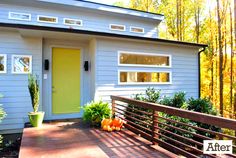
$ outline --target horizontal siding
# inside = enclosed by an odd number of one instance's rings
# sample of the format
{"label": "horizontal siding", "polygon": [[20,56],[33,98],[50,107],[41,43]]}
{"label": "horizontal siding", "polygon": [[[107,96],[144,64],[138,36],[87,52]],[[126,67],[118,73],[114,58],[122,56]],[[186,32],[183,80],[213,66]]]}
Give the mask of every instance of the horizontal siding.
{"label": "horizontal siding", "polygon": [[1,31],[0,29],[0,54],[7,54],[7,74],[0,74],[0,93],[4,95],[4,98],[0,99],[0,103],[2,103],[3,107],[7,114],[6,118],[3,121],[0,125],[0,133],[8,133],[8,131],[13,131],[20,128],[24,128],[24,124],[28,119],[27,113],[32,111],[32,107],[30,97],[28,90],[28,74],[11,74],[11,65],[12,67],[11,61],[12,55],[32,55],[33,63],[33,73],[39,75],[40,85],[41,88],[42,68],[42,39],[38,38],[30,38],[22,37],[19,33],[15,32]]}
{"label": "horizontal siding", "polygon": [[[63,28],[71,28],[71,26],[67,26],[63,24],[63,18],[79,19],[83,20],[83,26],[73,26],[72,25],[73,29],[88,30],[94,31],[114,33],[121,34],[138,36],[153,37],[157,37],[157,31],[156,29],[157,23],[149,22],[142,20],[134,18],[134,19],[123,16],[121,17],[108,14],[102,14],[101,12],[91,11],[81,9],[77,9],[76,11],[66,7],[62,9],[55,8],[51,8],[45,9],[38,4],[38,8],[33,7],[29,6],[16,6],[5,4],[0,4],[0,22],[18,24],[20,24],[44,26]],[[8,19],[8,11],[16,12],[31,13],[31,21],[27,21],[11,20]],[[58,24],[53,24],[43,23],[37,22],[37,15],[42,15],[53,16],[58,17]],[[113,31],[109,30],[109,24],[118,24],[126,26],[126,31]],[[130,26],[143,27],[145,31],[145,34],[140,33],[136,33],[130,32]]]}
{"label": "horizontal siding", "polygon": [[[110,95],[116,95],[128,97],[138,93],[144,93],[147,87],[153,87],[158,90],[161,90],[162,97],[165,95],[170,96],[179,91],[183,91],[187,93],[187,97],[198,97],[198,71],[197,50],[196,48],[171,46],[167,46],[160,44],[143,43],[141,42],[137,43],[125,41],[111,41],[102,38],[98,40],[98,44],[96,58],[97,58],[96,69],[97,72],[96,77],[96,93],[97,99],[101,98],[105,101],[110,101]],[[122,51],[139,52],[147,53],[168,54],[172,56],[172,68],[144,67],[138,67],[118,66],[118,51]],[[172,71],[172,84],[164,85],[159,84],[147,85],[118,85],[118,70],[126,70],[149,71]]]}

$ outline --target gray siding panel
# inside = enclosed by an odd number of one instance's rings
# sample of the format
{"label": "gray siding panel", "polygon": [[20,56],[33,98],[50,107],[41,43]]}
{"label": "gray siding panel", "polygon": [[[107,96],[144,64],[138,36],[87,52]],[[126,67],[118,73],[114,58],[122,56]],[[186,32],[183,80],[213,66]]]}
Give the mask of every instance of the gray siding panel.
{"label": "gray siding panel", "polygon": [[[197,48],[183,48],[169,45],[155,44],[138,42],[118,41],[102,39],[103,38],[98,39],[97,50],[97,61],[96,65],[97,69],[96,80],[96,93],[97,99],[101,98],[106,101],[110,101],[110,95],[118,95],[122,96],[129,97],[137,93],[144,93],[147,87],[154,87],[161,90],[162,95],[174,95],[172,94],[179,91],[183,91],[187,93],[187,97],[198,97],[198,73]],[[172,58],[172,68],[158,68],[136,67],[118,66],[118,51],[142,52],[145,53],[170,54]],[[136,70],[151,71],[164,70],[172,72],[172,84],[163,85],[159,84],[147,85],[118,85],[118,70]]]}
{"label": "gray siding panel", "polygon": [[24,124],[28,119],[27,113],[32,111],[31,100],[28,91],[28,75],[22,74],[11,74],[11,58],[13,54],[18,55],[32,55],[33,63],[33,73],[39,75],[40,85],[41,89],[42,67],[42,38],[27,38],[20,36],[20,34],[16,32],[1,31],[0,38],[0,54],[7,54],[7,74],[0,74],[0,92],[5,96],[0,101],[3,105],[3,107],[7,114],[6,118],[3,121],[0,126],[0,133],[5,133],[5,131],[18,129],[23,128]]}

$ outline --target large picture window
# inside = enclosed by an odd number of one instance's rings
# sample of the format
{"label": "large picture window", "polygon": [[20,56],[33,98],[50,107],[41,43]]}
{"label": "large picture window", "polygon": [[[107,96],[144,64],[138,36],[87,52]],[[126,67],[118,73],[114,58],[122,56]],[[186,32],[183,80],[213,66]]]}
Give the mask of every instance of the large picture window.
{"label": "large picture window", "polygon": [[120,71],[119,74],[120,78],[119,79],[119,83],[122,84],[131,83],[136,84],[148,83],[153,84],[157,83],[167,84],[171,83],[171,73],[169,72],[147,72],[129,71]]}
{"label": "large picture window", "polygon": [[140,66],[163,67],[171,67],[171,56],[169,55],[153,54],[135,53],[123,52],[119,52],[119,63],[117,63],[121,66]]}

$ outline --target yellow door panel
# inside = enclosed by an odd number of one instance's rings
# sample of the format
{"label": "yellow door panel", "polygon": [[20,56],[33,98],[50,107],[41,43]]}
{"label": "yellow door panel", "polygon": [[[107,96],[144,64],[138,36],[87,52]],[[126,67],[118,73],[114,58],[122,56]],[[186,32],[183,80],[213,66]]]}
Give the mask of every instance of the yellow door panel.
{"label": "yellow door panel", "polygon": [[81,86],[80,84],[81,76],[80,78],[81,68],[80,66],[81,62],[81,58],[80,60],[81,53],[79,49],[57,48],[53,48],[52,53],[52,110],[53,114],[61,114],[78,113],[80,110],[80,90]]}

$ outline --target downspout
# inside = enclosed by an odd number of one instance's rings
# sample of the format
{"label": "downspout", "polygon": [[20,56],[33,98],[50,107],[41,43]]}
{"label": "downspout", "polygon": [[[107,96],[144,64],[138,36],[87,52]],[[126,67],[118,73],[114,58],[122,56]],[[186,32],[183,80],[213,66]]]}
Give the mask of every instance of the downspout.
{"label": "downspout", "polygon": [[198,52],[198,96],[200,99],[201,95],[201,63],[200,56],[203,51],[205,51],[206,47],[202,47],[204,48]]}

